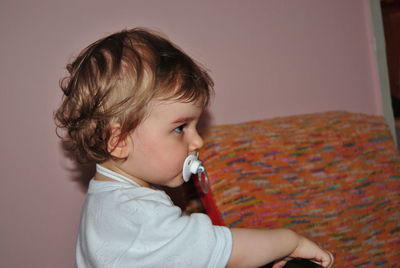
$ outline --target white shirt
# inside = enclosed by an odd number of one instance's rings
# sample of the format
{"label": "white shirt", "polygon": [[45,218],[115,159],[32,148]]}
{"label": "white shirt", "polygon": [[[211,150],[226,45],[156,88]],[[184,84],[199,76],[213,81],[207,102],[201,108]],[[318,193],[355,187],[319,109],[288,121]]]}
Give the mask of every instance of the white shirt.
{"label": "white shirt", "polygon": [[80,230],[78,237],[76,253],[77,268],[87,268],[92,267],[99,268],[150,267],[148,268],[167,267],[175,268],[184,267],[217,267],[225,267],[230,257],[232,249],[232,237],[229,228],[218,226],[213,226],[208,216],[198,213],[187,216],[182,216],[180,208],[174,206],[170,198],[164,192],[121,182],[99,181],[91,180],[89,187],[86,201],[83,208]]}

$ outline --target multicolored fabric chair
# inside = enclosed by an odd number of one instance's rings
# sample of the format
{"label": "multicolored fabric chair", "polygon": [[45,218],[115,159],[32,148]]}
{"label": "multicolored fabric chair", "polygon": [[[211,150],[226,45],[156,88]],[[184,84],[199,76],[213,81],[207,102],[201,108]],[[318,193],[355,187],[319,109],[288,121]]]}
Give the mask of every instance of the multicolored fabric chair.
{"label": "multicolored fabric chair", "polygon": [[210,193],[201,196],[205,209],[215,223],[232,227],[271,228],[283,227],[290,228],[313,239],[335,254],[335,267],[400,267],[400,156],[394,145],[389,129],[382,117],[338,111],[322,113],[291,116],[244,123],[212,127],[205,136],[205,145],[200,153],[210,179]]}

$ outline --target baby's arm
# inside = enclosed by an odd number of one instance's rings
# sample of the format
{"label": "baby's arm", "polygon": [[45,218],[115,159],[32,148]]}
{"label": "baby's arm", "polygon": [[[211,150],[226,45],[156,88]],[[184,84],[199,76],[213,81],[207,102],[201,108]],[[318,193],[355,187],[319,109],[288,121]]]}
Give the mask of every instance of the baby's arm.
{"label": "baby's arm", "polygon": [[[288,229],[277,229],[267,230],[231,228],[233,239],[233,250],[227,267],[235,268],[238,267],[242,268],[249,267],[258,267],[266,264],[275,261],[288,257],[298,257],[312,260],[320,264],[324,267],[331,267],[333,262],[333,256],[328,252],[322,249],[313,242]],[[278,263],[273,267],[282,267],[286,261]]]}

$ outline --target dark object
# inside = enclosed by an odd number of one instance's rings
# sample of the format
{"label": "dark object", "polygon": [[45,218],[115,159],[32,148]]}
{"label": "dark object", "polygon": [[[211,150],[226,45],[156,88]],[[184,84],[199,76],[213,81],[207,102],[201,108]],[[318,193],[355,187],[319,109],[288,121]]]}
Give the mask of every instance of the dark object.
{"label": "dark object", "polygon": [[305,259],[295,258],[297,259],[290,260],[289,263],[288,261],[284,267],[287,268],[322,268],[322,266],[309,260]]}
{"label": "dark object", "polygon": [[393,96],[391,96],[392,107],[394,116],[395,118],[399,118],[400,116],[400,99],[397,98]]}
{"label": "dark object", "polygon": [[[296,258],[287,262],[284,268],[321,268],[324,267],[311,261],[306,259]],[[268,264],[261,267],[259,268],[271,268],[273,264]]]}

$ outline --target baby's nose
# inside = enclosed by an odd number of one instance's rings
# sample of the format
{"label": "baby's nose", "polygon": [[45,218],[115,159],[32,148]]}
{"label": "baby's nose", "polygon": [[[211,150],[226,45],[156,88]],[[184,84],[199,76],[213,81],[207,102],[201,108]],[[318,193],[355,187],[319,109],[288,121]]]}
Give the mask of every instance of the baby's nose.
{"label": "baby's nose", "polygon": [[194,133],[190,143],[189,149],[191,152],[199,150],[204,144],[204,142],[200,135],[196,132],[197,133]]}

